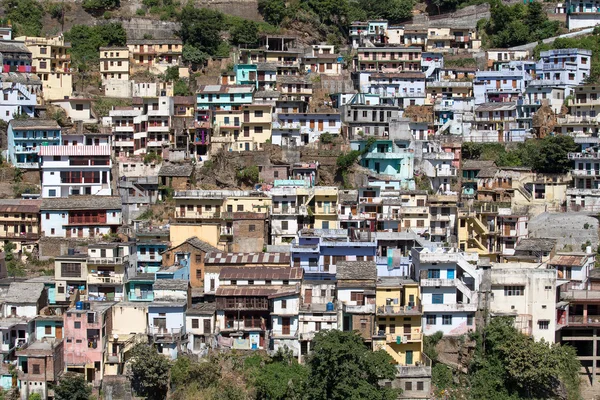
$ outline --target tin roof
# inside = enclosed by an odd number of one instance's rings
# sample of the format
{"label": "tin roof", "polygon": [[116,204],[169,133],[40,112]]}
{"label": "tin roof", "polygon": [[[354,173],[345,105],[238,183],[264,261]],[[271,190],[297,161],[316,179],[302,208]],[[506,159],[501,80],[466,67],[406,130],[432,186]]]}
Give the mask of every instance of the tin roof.
{"label": "tin roof", "polygon": [[205,259],[205,263],[210,264],[276,264],[289,265],[290,261],[290,255],[285,253],[237,253],[215,252],[206,253]]}
{"label": "tin roof", "polygon": [[244,280],[248,279],[253,280],[298,280],[302,279],[303,272],[303,268],[275,267],[225,267],[221,269],[219,277],[220,280],[235,280],[237,279]]}

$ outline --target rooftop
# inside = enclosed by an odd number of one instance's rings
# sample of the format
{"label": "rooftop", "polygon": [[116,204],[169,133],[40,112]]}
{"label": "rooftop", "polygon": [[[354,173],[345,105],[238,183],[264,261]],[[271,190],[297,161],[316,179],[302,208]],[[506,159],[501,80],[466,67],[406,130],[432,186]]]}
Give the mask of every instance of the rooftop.
{"label": "rooftop", "polygon": [[188,280],[180,279],[158,279],[154,282],[153,287],[154,291],[161,290],[172,290],[187,291],[189,284]]}
{"label": "rooftop", "polygon": [[215,313],[216,305],[214,302],[209,302],[211,303],[196,303],[191,305],[186,311],[187,315],[202,315]]}
{"label": "rooftop", "polygon": [[376,263],[372,261],[339,261],[336,263],[337,271],[336,276],[337,280],[371,280],[375,281],[377,277]]}
{"label": "rooftop", "polygon": [[163,164],[157,176],[174,177],[189,177],[193,174],[194,166],[191,164],[181,164],[163,163]]}
{"label": "rooftop", "polygon": [[234,94],[238,93],[242,94],[251,93],[254,91],[255,87],[254,85],[203,85],[198,88],[197,93],[201,94],[206,93],[223,93]]}
{"label": "rooftop", "polygon": [[117,196],[99,196],[90,195],[86,196],[71,196],[67,198],[49,198],[43,199],[40,210],[66,210],[70,211],[75,210],[120,210],[122,207],[121,197]]}
{"label": "rooftop", "polygon": [[42,129],[60,129],[60,127],[56,121],[48,119],[38,119],[32,118],[30,119],[20,119],[16,120],[14,119],[9,122],[10,126],[14,129],[31,129],[35,128]]}
{"label": "rooftop", "polygon": [[539,251],[550,252],[555,247],[556,243],[556,239],[531,238],[523,238],[515,247],[515,251]]}
{"label": "rooftop", "polygon": [[4,297],[4,302],[9,303],[19,303],[23,304],[32,303],[37,303],[45,287],[44,283],[34,282],[14,282],[10,284],[8,291]]}
{"label": "rooftop", "polygon": [[238,253],[216,252],[211,252],[206,254],[205,259],[205,264],[238,264],[242,265],[253,264],[274,264],[289,265],[290,261],[290,257],[289,253]]}
{"label": "rooftop", "polygon": [[223,267],[220,272],[219,279],[222,280],[279,280],[298,280],[302,279],[303,272],[303,268],[277,267]]}
{"label": "rooftop", "polygon": [[484,103],[479,105],[475,107],[475,112],[479,112],[502,111],[508,111],[516,109],[516,102],[490,102]]}

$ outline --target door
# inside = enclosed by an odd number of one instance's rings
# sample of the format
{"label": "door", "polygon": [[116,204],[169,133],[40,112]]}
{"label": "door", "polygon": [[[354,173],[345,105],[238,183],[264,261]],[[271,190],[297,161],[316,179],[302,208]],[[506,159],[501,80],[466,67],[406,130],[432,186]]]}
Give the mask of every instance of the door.
{"label": "door", "polygon": [[403,327],[403,335],[406,336],[407,340],[410,340],[411,338],[411,325],[409,324],[404,324]]}
{"label": "door", "polygon": [[180,213],[179,217],[185,217],[185,213],[186,209],[185,205],[180,205],[179,215]]}
{"label": "door", "polygon": [[104,71],[107,71],[108,69],[108,61],[104,61]]}
{"label": "door", "polygon": [[62,339],[63,335],[63,327],[61,326],[56,326],[55,329],[55,335],[56,339]]}
{"label": "door", "polygon": [[77,232],[77,236],[81,238],[82,236],[83,238],[83,228],[81,227],[79,228],[78,228]]}
{"label": "door", "polygon": [[313,119],[311,119],[309,123],[310,125],[310,129],[314,129],[315,127],[315,120]]}
{"label": "door", "polygon": [[211,320],[209,319],[204,319],[204,327],[203,325],[204,330],[204,334],[211,334]]}
{"label": "door", "polygon": [[455,271],[454,269],[451,269],[447,270],[447,279],[455,279]]}
{"label": "door", "polygon": [[320,63],[322,64],[319,64],[319,72],[322,73],[324,72],[324,66],[325,68],[324,64]]}
{"label": "door", "polygon": [[411,350],[407,350],[406,353],[406,360],[405,364],[408,365],[412,365],[413,363],[413,351]]}
{"label": "door", "polygon": [[304,304],[311,304],[312,300],[312,289],[305,289]]}
{"label": "door", "polygon": [[319,120],[318,123],[318,130],[321,131],[323,130],[324,124],[323,120]]}
{"label": "door", "polygon": [[282,317],[282,334],[285,335],[289,335],[290,333],[290,317]]}
{"label": "door", "polygon": [[228,76],[224,75],[223,77],[222,75],[222,85],[228,85]]}
{"label": "door", "polygon": [[157,333],[167,333],[166,324],[166,318],[155,318],[153,319],[154,331]]}

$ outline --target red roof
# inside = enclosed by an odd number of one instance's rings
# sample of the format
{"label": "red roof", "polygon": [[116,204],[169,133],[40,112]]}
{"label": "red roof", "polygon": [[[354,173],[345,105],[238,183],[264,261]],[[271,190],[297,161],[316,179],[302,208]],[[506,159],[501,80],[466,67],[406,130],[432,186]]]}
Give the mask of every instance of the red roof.
{"label": "red roof", "polygon": [[61,145],[57,146],[40,146],[40,156],[110,156],[111,152],[110,146],[106,145],[82,145],[68,146]]}

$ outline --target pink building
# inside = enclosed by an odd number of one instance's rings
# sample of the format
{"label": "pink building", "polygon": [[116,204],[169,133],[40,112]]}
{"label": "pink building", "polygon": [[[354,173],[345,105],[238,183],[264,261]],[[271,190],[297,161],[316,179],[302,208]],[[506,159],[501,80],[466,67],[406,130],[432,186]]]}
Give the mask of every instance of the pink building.
{"label": "pink building", "polygon": [[88,382],[99,385],[103,375],[103,362],[108,340],[108,335],[112,330],[112,318],[111,307],[116,303],[112,302],[82,302],[82,309],[72,308],[64,314],[64,361],[67,371],[82,373]]}
{"label": "pink building", "polygon": [[444,152],[449,152],[454,153],[454,159],[452,162],[452,166],[456,168],[460,168],[461,154],[461,150],[462,146],[461,142],[457,141],[448,141],[442,143],[441,146]]}

